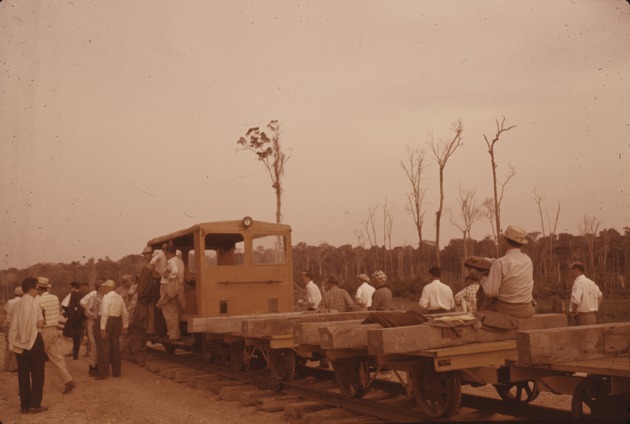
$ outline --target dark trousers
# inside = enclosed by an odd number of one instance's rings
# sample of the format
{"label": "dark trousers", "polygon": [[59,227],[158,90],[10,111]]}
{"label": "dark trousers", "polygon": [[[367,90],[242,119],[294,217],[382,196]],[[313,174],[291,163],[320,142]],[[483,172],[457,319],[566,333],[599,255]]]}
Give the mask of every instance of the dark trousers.
{"label": "dark trousers", "polygon": [[111,364],[112,374],[115,377],[119,377],[121,373],[120,337],[122,332],[122,317],[108,317],[105,330],[107,334],[107,338],[100,338],[100,325],[99,328],[99,336],[103,354],[98,357],[98,374],[100,377],[104,377],[108,376],[110,366]]}
{"label": "dark trousers", "polygon": [[22,410],[27,410],[30,408],[36,408],[41,406],[43,395],[43,390],[45,371],[45,349],[43,339],[39,332],[33,347],[29,350],[24,350],[21,354],[17,354],[19,392]]}
{"label": "dark trousers", "polygon": [[81,325],[80,329],[75,331],[72,336],[73,346],[73,359],[77,360],[79,355],[80,347],[82,339],[83,325]]}
{"label": "dark trousers", "polygon": [[94,347],[96,351],[96,357],[97,369],[101,368],[101,362],[104,354],[102,344],[102,340],[100,334],[100,315],[94,320],[93,324],[93,329],[94,341],[96,346]]}

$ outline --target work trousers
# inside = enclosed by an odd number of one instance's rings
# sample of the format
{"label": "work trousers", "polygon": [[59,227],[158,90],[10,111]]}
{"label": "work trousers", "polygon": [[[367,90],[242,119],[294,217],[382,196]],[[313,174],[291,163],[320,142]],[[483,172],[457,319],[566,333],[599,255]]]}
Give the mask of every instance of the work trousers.
{"label": "work trousers", "polygon": [[7,371],[12,372],[17,370],[17,362],[15,353],[9,350],[9,343],[8,339],[9,333],[9,329],[7,326],[4,333],[5,335],[5,352],[3,362],[3,371]]}
{"label": "work trousers", "polygon": [[97,360],[98,346],[95,340],[95,328],[98,327],[100,320],[88,319],[86,327],[87,329],[88,340],[90,347],[88,350],[89,354],[89,367],[97,367]]}
{"label": "work trousers", "polygon": [[55,367],[64,384],[73,380],[68,370],[63,354],[60,352],[58,343],[59,339],[59,331],[56,326],[50,326],[42,328],[41,333],[44,343],[46,355],[48,356],[49,360]]}
{"label": "work trousers", "polygon": [[31,408],[36,408],[41,406],[45,373],[45,350],[43,338],[39,332],[33,347],[29,350],[25,350],[21,353],[16,355],[18,366],[18,373],[19,393],[22,411]]}
{"label": "work trousers", "polygon": [[585,325],[593,325],[597,324],[597,321],[596,312],[590,312],[586,313],[578,313],[575,317],[576,324],[580,326]]}
{"label": "work trousers", "polygon": [[486,310],[493,311],[513,316],[517,318],[529,318],[535,314],[535,310],[531,302],[525,303],[510,303],[494,298]]}
{"label": "work trousers", "polygon": [[83,330],[84,328],[82,324],[79,331],[75,331],[73,335],[72,334],[73,348],[73,359],[77,360],[79,355],[82,337],[83,335]]}
{"label": "work trousers", "polygon": [[100,337],[100,328],[99,331],[99,336],[102,354],[98,359],[98,373],[99,377],[105,377],[109,375],[109,369],[111,364],[112,376],[117,377],[121,376],[121,365],[120,342],[120,338],[122,331],[122,318],[120,317],[109,316],[107,320],[105,331],[108,336],[104,338]]}
{"label": "work trousers", "polygon": [[102,340],[100,336],[100,316],[98,316],[96,320],[92,320],[90,327],[92,328],[93,342],[93,347],[92,351],[94,355],[94,365],[92,365],[92,357],[90,357],[90,366],[100,368],[101,361],[104,354],[103,351]]}
{"label": "work trousers", "polygon": [[167,284],[162,284],[160,288],[161,300],[160,299],[162,313],[166,322],[167,332],[168,339],[180,339],[179,314],[179,306],[176,298],[169,297],[167,293]]}

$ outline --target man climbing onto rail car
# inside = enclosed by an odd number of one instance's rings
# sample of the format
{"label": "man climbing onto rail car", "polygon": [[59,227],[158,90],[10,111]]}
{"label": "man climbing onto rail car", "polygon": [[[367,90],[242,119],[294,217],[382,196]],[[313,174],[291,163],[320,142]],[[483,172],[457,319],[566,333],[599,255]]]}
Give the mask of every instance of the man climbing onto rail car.
{"label": "man climbing onto rail car", "polygon": [[577,325],[592,325],[597,324],[597,319],[596,315],[603,298],[603,294],[595,282],[585,276],[585,268],[583,263],[579,262],[573,262],[569,267],[569,277],[574,279],[572,287],[570,312],[574,316]]}
{"label": "man climbing onto rail car", "polygon": [[149,311],[154,306],[150,304],[151,296],[151,291],[154,279],[153,275],[153,271],[150,264],[153,254],[153,249],[149,246],[145,246],[142,252],[142,255],[146,262],[141,271],[138,280],[136,291],[137,302],[134,311],[130,312],[129,343],[131,354],[135,357],[144,355],[146,351],[147,336],[148,330]]}
{"label": "man climbing onto rail car", "polygon": [[180,263],[176,255],[176,248],[170,244],[164,249],[167,260],[167,268],[163,275],[163,280],[165,279],[167,283],[162,282],[160,289],[160,299],[156,306],[162,309],[167,328],[168,341],[174,341],[179,340],[180,336],[179,319],[179,303],[178,299],[180,295],[180,286],[183,286],[183,269],[180,271]]}
{"label": "man climbing onto rail car", "polygon": [[309,310],[314,311],[318,309],[320,304],[322,300],[322,295],[320,290],[318,286],[313,282],[312,277],[312,273],[308,270],[304,270],[301,275],[302,279],[305,284],[306,294],[306,299],[299,299],[303,302],[299,302]]}
{"label": "man climbing onto rail car", "polygon": [[527,242],[527,234],[523,229],[509,225],[502,236],[501,243],[506,249],[504,256],[493,261],[487,280],[480,282],[480,288],[479,292],[481,299],[478,299],[478,311],[488,310],[506,314],[519,318],[530,318],[535,312],[533,301],[533,265],[531,259],[520,250]]}

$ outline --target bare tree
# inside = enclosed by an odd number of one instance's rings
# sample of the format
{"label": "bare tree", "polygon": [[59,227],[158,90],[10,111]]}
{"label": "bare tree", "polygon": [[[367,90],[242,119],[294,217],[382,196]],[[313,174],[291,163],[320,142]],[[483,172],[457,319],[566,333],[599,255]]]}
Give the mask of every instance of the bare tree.
{"label": "bare tree", "polygon": [[[489,140],[487,136],[483,134],[484,139],[487,145],[491,160],[493,181],[494,205],[495,224],[497,237],[501,234],[500,210],[501,200],[503,196],[503,191],[507,183],[515,173],[511,171],[503,184],[501,184],[501,192],[499,196],[499,191],[497,177],[497,166],[495,158],[495,146],[499,139],[502,133],[506,132],[517,126],[513,125],[506,128],[504,124],[505,122],[505,117],[504,116],[500,124],[497,118],[496,123],[496,132],[493,139]],[[497,257],[499,254],[499,247],[497,242],[496,248],[497,250]]]}
{"label": "bare tree", "polygon": [[407,147],[407,162],[400,161],[400,165],[403,169],[411,185],[411,192],[407,193],[408,204],[407,209],[411,214],[416,228],[418,239],[418,246],[421,247],[423,242],[422,231],[424,220],[423,202],[426,189],[422,187],[422,176],[425,169],[424,160],[424,151]]}
{"label": "bare tree", "polygon": [[[545,208],[547,226],[547,230],[549,233],[548,238],[545,239],[545,244],[540,250],[540,255],[542,256],[546,249],[548,242],[548,253],[547,262],[539,260],[538,262],[543,264],[547,263],[547,272],[552,271],[554,266],[553,259],[553,250],[554,238],[556,233],[560,210],[560,203],[558,203],[554,222],[552,227],[552,222],[550,218],[548,210]],[[543,210],[542,203],[545,197],[541,195],[534,188],[534,199],[538,207],[541,224],[543,238],[547,237],[546,235],[545,220],[543,216]]]}
{"label": "bare tree", "polygon": [[439,245],[440,239],[440,228],[444,199],[444,169],[449,159],[462,144],[462,140],[463,126],[460,118],[458,121],[452,124],[452,130],[455,134],[451,140],[436,142],[433,140],[428,143],[434,156],[439,168],[439,178],[440,194],[439,207],[436,213],[436,231],[435,262],[438,267],[440,264],[440,249]]}
{"label": "bare tree", "polygon": [[482,215],[482,211],[478,206],[475,197],[476,192],[474,189],[470,190],[464,190],[460,185],[458,198],[459,210],[461,221],[457,220],[451,213],[449,217],[452,224],[462,232],[463,238],[463,249],[464,258],[468,257],[469,253],[469,244],[471,237],[471,230],[473,223],[477,221]]}
{"label": "bare tree", "polygon": [[281,224],[282,220],[281,205],[282,183],[282,178],[284,174],[284,166],[290,157],[285,154],[281,149],[279,141],[280,139],[280,123],[276,120],[272,120],[266,125],[270,132],[270,137],[265,132],[261,132],[259,127],[254,127],[249,129],[244,137],[239,138],[236,144],[240,145],[242,150],[249,150],[256,154],[259,161],[263,163],[269,174],[276,197],[276,222]]}
{"label": "bare tree", "polygon": [[366,221],[362,221],[362,224],[365,230],[370,246],[376,246],[377,244],[375,217],[377,206],[368,209],[368,216]]}
{"label": "bare tree", "polygon": [[490,226],[493,239],[495,241],[495,245],[497,245],[498,240],[497,238],[495,222],[495,211],[493,198],[487,198],[484,199],[481,206],[482,216],[488,219]]}
{"label": "bare tree", "polygon": [[594,215],[587,215],[585,214],[577,224],[578,229],[580,233],[585,239],[587,243],[589,258],[589,267],[590,273],[595,274],[595,265],[594,244],[598,229],[601,223]]}
{"label": "bare tree", "polygon": [[383,246],[387,248],[387,249],[391,249],[391,237],[393,226],[393,217],[390,205],[386,197],[382,207],[383,213]]}

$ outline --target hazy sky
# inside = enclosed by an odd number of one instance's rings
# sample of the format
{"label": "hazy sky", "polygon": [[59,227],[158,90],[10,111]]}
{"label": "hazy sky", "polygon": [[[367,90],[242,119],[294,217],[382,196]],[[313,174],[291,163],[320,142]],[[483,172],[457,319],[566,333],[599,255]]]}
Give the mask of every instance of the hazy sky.
{"label": "hazy sky", "polygon": [[[558,202],[562,206],[557,230],[578,234],[577,223],[585,214],[597,216],[602,228],[630,226],[630,6],[626,0],[452,1],[121,1],[5,1],[0,2],[0,187],[0,268],[27,266],[36,262],[79,261],[107,256],[115,260],[131,253],[139,253],[148,239],[201,222],[241,218],[247,214],[258,220],[275,221],[275,197],[265,170],[250,152],[237,152],[236,140],[252,127],[280,120],[282,146],[292,156],[286,166],[283,201],[284,222],[293,227],[293,243],[357,244],[356,231],[362,228],[369,209],[388,200],[394,217],[393,245],[417,244],[413,223],[405,208],[409,184],[399,163],[406,158],[406,147],[426,149],[425,239],[435,240],[434,216],[438,206],[438,171],[426,141],[450,139],[452,122],[462,119],[464,144],[446,164],[445,207],[456,210],[458,189],[475,190],[478,202],[491,195],[491,167],[483,136],[493,137],[497,118],[517,127],[503,135],[496,148],[501,179],[513,165],[516,173],[506,187],[501,220],[535,232],[542,229],[533,190],[546,197],[543,204],[553,219]],[[486,219],[473,225],[473,237],[482,238],[492,231]],[[442,244],[460,233],[444,216]]]}

